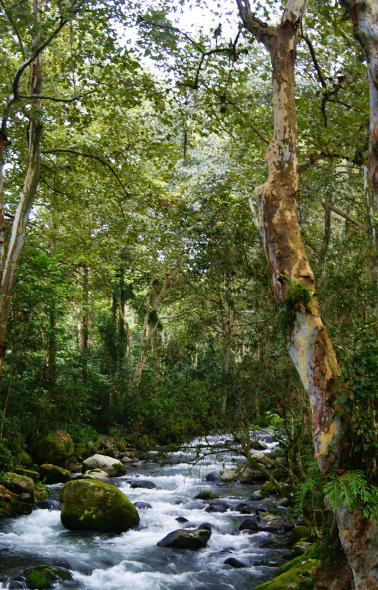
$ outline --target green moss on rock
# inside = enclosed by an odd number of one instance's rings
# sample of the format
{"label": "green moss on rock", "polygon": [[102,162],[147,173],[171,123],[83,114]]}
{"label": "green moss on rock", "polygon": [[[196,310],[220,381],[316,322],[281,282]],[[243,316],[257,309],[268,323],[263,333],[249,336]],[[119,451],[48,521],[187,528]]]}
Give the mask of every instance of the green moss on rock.
{"label": "green moss on rock", "polygon": [[290,543],[292,546],[294,545],[302,539],[306,539],[310,537],[311,533],[310,529],[308,527],[304,526],[296,526],[292,531],[289,538]]}
{"label": "green moss on rock", "polygon": [[50,464],[59,466],[64,468],[68,466],[70,458],[74,451],[74,444],[69,434],[62,431],[56,431],[51,433],[44,439],[37,443],[34,452],[35,461],[39,464]]}
{"label": "green moss on rock", "polygon": [[41,572],[37,571],[34,571],[30,573],[26,579],[26,583],[28,588],[32,590],[42,590],[50,588],[50,583],[47,579]]}
{"label": "green moss on rock", "polygon": [[41,479],[46,483],[50,485],[60,483],[65,483],[71,480],[71,475],[69,471],[58,466],[53,465],[49,464],[42,464],[38,469]]}
{"label": "green moss on rock", "polygon": [[27,469],[31,469],[33,466],[33,460],[31,456],[25,451],[20,451],[17,456],[17,460],[20,465]]}
{"label": "green moss on rock", "polygon": [[270,495],[277,494],[277,489],[275,485],[271,482],[267,480],[262,487],[259,492],[263,498],[266,498],[270,496]]}
{"label": "green moss on rock", "polygon": [[202,492],[200,492],[196,497],[195,495],[195,499],[206,500],[214,500],[219,499],[219,495],[216,494],[212,492],[206,490]]}
{"label": "green moss on rock", "polygon": [[303,555],[295,557],[295,558],[288,562],[282,565],[279,570],[279,575],[285,573],[291,569],[295,568],[296,567],[302,563],[303,561],[307,561],[307,556],[309,553],[309,548]]}
{"label": "green moss on rock", "polygon": [[45,578],[46,578],[50,581],[54,582],[58,580],[65,581],[72,581],[72,575],[67,569],[59,567],[53,566],[40,565],[34,568],[33,572],[38,572],[43,574]]}
{"label": "green moss on rock", "polygon": [[14,473],[21,475],[23,475],[30,478],[35,482],[39,482],[40,480],[40,476],[38,472],[26,469],[20,468],[16,468],[15,470],[14,468]]}
{"label": "green moss on rock", "polygon": [[310,590],[315,586],[311,578],[311,573],[320,562],[317,560],[308,560],[303,566],[299,565],[280,575],[272,580],[258,586],[253,589],[255,590]]}
{"label": "green moss on rock", "polygon": [[35,493],[35,486],[34,481],[30,478],[26,476],[10,472],[4,474],[1,480],[2,485],[11,491],[17,494],[28,493],[34,497]]}
{"label": "green moss on rock", "polygon": [[60,500],[62,505],[61,520],[64,527],[71,530],[89,530],[107,532],[123,532],[136,527],[139,523],[139,516],[135,507],[119,489],[109,484],[96,480],[88,480],[82,479],[66,483],[61,491]]}

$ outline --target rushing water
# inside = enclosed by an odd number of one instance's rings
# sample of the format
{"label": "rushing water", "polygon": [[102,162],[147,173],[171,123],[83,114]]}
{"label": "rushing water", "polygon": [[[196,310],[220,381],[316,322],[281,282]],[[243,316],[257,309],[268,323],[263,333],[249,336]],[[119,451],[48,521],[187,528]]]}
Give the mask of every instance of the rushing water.
{"label": "rushing water", "polygon": [[[279,567],[288,556],[288,549],[268,549],[261,546],[275,535],[263,531],[252,535],[237,530],[244,517],[234,509],[223,513],[209,513],[204,510],[208,504],[193,499],[200,491],[209,490],[217,494],[234,508],[261,486],[236,484],[224,487],[203,480],[204,476],[221,466],[232,467],[241,456],[220,455],[216,463],[213,455],[194,467],[189,464],[190,454],[174,453],[176,464],[160,466],[148,461],[128,469],[128,475],[113,480],[132,502],[143,501],[151,504],[152,509],[139,510],[140,524],[137,529],[118,535],[66,531],[61,524],[59,511],[35,510],[30,515],[0,522],[1,574],[13,575],[24,568],[43,564],[68,565],[73,574],[74,583],[56,584],[56,588],[103,590],[222,590],[250,590],[255,586],[274,577]],[[156,543],[171,531],[181,528],[195,527],[204,522],[212,524],[212,535],[206,548],[196,552],[158,547]],[[131,489],[128,480],[139,477],[153,481],[158,489]],[[227,557],[234,557],[248,565],[245,569],[236,569],[224,564]],[[181,516],[190,521],[181,525],[175,520]],[[219,443],[219,437],[207,437],[211,444]],[[61,485],[52,486],[57,500]],[[276,444],[268,443],[268,453]],[[264,560],[267,565],[255,564]]]}

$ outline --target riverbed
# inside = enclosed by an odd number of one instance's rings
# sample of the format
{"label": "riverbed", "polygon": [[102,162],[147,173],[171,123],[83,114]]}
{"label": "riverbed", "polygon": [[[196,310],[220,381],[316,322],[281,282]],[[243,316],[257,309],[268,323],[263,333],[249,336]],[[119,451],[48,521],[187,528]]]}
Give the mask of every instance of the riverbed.
{"label": "riverbed", "polygon": [[[122,492],[133,502],[148,502],[152,508],[139,510],[140,523],[137,529],[121,534],[106,534],[67,531],[61,524],[59,510],[35,510],[29,515],[0,521],[1,575],[13,575],[28,567],[44,564],[68,566],[73,575],[73,582],[55,584],[56,589],[125,590],[250,590],[277,575],[279,566],[290,558],[290,546],[279,549],[266,548],[264,544],[275,537],[273,533],[239,531],[239,526],[245,517],[235,507],[260,488],[262,484],[250,485],[233,484],[228,485],[204,481],[206,475],[215,470],[234,467],[240,456],[236,452],[224,454],[222,448],[214,447],[218,454],[209,456],[195,465],[190,464],[195,454],[190,450],[171,454],[173,463],[161,466],[152,461],[154,457],[127,468],[127,475],[113,480]],[[204,522],[211,523],[212,534],[206,548],[195,552],[158,547],[156,543],[170,532],[182,528],[194,528]],[[194,499],[197,494],[206,490],[216,493],[231,506],[225,513],[206,512],[208,503]],[[132,489],[129,483],[138,479],[151,480],[157,489]],[[234,557],[247,567],[234,568],[224,563],[228,557]],[[211,445],[219,445],[229,437],[209,436],[206,441]],[[264,453],[269,453],[276,445],[268,435],[261,434],[260,439],[266,441],[268,448]],[[58,499],[61,485],[51,486],[53,498]],[[188,522],[180,523],[175,519],[183,516]],[[285,543],[285,534],[279,538]],[[0,582],[0,589],[7,587]]]}

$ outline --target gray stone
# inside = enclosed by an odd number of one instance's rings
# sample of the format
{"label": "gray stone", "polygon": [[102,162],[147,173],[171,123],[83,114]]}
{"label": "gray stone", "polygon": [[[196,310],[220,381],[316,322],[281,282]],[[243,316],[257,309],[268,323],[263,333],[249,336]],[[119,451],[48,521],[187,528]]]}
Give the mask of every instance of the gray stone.
{"label": "gray stone", "polygon": [[103,455],[96,454],[86,459],[83,463],[83,474],[90,470],[99,469],[106,472],[109,476],[114,477],[125,475],[126,471],[121,461],[114,458]]}
{"label": "gray stone", "polygon": [[167,534],[167,536],[157,543],[158,546],[176,549],[181,549],[198,550],[206,547],[212,533],[206,529],[200,529],[193,531],[188,531],[180,529]]}

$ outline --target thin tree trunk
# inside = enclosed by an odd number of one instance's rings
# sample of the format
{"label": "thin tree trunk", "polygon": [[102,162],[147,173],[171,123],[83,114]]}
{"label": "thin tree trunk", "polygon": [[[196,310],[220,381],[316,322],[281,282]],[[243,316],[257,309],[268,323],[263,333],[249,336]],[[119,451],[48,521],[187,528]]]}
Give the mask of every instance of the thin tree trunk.
{"label": "thin tree trunk", "polygon": [[[378,4],[377,0],[341,0],[341,4],[350,15],[352,19],[354,36],[359,43],[366,61],[370,94],[370,131],[369,154],[369,176],[376,203],[378,207]],[[376,526],[372,521],[365,518],[360,510],[351,512],[345,506],[336,517],[338,523],[340,540],[353,572],[355,586],[356,590],[371,590],[378,588],[378,568],[377,561]]]}
{"label": "thin tree trunk", "polygon": [[[49,318],[50,322],[49,339],[48,369],[50,391],[54,397],[56,391],[56,382],[57,378],[56,367],[56,355],[57,351],[56,336],[56,311],[55,300],[53,297],[50,304],[50,309]],[[52,211],[53,221],[53,228],[51,237],[50,252],[50,257],[53,258],[56,256],[56,224],[54,210]]]}
{"label": "thin tree trunk", "polygon": [[[0,380],[2,375],[6,350],[6,337],[10,306],[16,270],[20,260],[25,241],[26,228],[38,186],[40,173],[40,143],[42,128],[40,116],[41,100],[36,99],[33,105],[29,130],[28,164],[24,183],[13,223],[11,235],[1,276],[0,301]],[[35,94],[40,95],[42,91],[42,53],[31,63],[31,95]],[[0,261],[4,259],[5,225],[3,215],[0,219]],[[40,13],[43,5],[41,0],[33,0],[33,10],[37,23],[40,19]],[[38,41],[39,34],[37,34],[34,41]],[[5,147],[3,139],[0,147]]]}
{"label": "thin tree trunk", "polygon": [[323,279],[325,272],[325,258],[328,251],[331,237],[331,217],[332,211],[329,203],[328,198],[324,205],[324,232],[323,239],[321,247],[319,254],[319,259],[318,263],[319,271],[320,278]]}
{"label": "thin tree trunk", "polygon": [[82,378],[84,384],[87,379],[87,357],[89,342],[89,271],[87,266],[83,266],[83,303],[81,336],[82,342],[82,351],[83,359]]}

